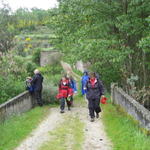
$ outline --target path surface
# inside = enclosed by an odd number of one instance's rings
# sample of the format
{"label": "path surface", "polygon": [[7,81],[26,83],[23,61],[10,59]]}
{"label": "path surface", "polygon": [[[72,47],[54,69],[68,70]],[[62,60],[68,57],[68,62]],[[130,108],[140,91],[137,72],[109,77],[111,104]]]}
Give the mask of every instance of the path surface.
{"label": "path surface", "polygon": [[16,150],[38,150],[39,147],[45,142],[49,140],[49,133],[47,133],[57,127],[57,125],[58,125],[64,121],[64,117],[70,116],[70,112],[72,116],[78,116],[84,123],[85,124],[84,128],[85,136],[85,140],[83,144],[83,150],[111,150],[111,143],[108,139],[104,131],[104,128],[101,119],[101,115],[100,118],[95,120],[95,122],[91,122],[89,121],[88,112],[87,108],[82,106],[83,107],[75,107],[69,112],[70,111],[66,111],[63,115],[59,113],[59,109],[57,108],[52,108],[47,118],[31,133],[27,139],[22,142],[20,146],[15,149]]}
{"label": "path surface", "polygon": [[54,129],[57,125],[63,121],[63,118],[59,112],[58,114],[58,109],[54,108],[52,108],[51,107],[50,112],[46,119],[31,133],[28,138],[23,141],[20,146],[15,149],[16,150],[38,150],[38,149],[41,145],[42,144],[48,140],[49,138],[49,134],[48,132]]}
{"label": "path surface", "polygon": [[96,119],[95,120],[94,122],[90,122],[90,118],[88,114],[88,109],[85,107],[81,107],[79,108],[75,108],[74,110],[74,114],[78,113],[79,117],[85,124],[85,129],[84,127],[85,135],[85,140],[83,144],[83,150],[111,150],[111,143],[108,139],[105,133],[103,124],[101,119],[101,115],[100,114],[100,118]]}
{"label": "path surface", "polygon": [[[64,121],[65,121],[64,118],[69,117],[71,112],[72,117],[73,116],[78,116],[83,123],[84,121],[84,129],[85,139],[82,148],[82,150],[111,150],[112,148],[111,143],[108,139],[105,133],[103,124],[101,119],[101,115],[100,114],[100,118],[95,120],[95,122],[90,122],[90,119],[88,115],[87,103],[81,106],[78,103],[78,106],[75,106],[71,111],[67,111],[63,114],[60,114],[59,109],[60,108],[52,108],[51,107],[50,112],[46,119],[30,134],[28,138],[23,141],[20,146],[15,149],[16,150],[38,150],[41,145],[47,141],[49,141],[49,136],[50,138],[49,132],[56,128],[60,124]],[[80,77],[73,72],[71,66],[68,64],[64,62],[61,62],[61,64],[64,69],[68,73],[79,79]],[[69,145],[67,150],[70,150]],[[71,137],[70,135],[69,138]]]}

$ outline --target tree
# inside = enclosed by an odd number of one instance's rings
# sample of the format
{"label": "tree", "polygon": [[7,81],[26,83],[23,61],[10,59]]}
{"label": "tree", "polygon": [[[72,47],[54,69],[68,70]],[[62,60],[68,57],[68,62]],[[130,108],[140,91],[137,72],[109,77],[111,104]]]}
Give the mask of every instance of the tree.
{"label": "tree", "polygon": [[13,44],[13,40],[15,33],[15,29],[14,25],[15,19],[11,14],[11,10],[8,5],[4,4],[2,4],[2,8],[0,8],[0,36],[1,34],[0,39],[0,52],[2,53],[7,52],[11,48]]}
{"label": "tree", "polygon": [[101,74],[108,87],[111,82],[119,82],[120,86],[126,87],[128,78],[132,75],[130,74],[137,75],[139,80],[136,82],[136,86],[140,88],[145,85],[148,85],[150,82],[147,83],[149,70],[147,64],[148,59],[148,55],[138,45],[139,41],[145,37],[149,30],[149,25],[147,19],[150,13],[150,1],[148,0],[106,0],[60,0],[58,11],[54,10],[55,14],[51,19],[55,33],[60,38],[57,42],[57,47],[61,49],[66,55],[69,60],[73,61],[81,59],[86,62],[90,62],[93,69]]}

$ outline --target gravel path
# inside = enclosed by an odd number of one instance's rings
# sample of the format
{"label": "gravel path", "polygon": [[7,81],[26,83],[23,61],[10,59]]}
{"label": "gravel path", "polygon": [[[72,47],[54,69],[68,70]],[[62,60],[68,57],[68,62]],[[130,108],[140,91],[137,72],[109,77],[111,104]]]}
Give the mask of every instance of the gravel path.
{"label": "gravel path", "polygon": [[[84,118],[83,119],[83,120],[85,124],[85,141],[84,143],[83,150],[110,150],[112,149],[112,145],[108,138],[107,139],[106,133],[105,133],[103,124],[101,120],[101,118],[97,119],[96,118],[94,122],[89,122],[90,118],[88,116]],[[88,113],[86,109],[85,108],[83,112],[87,112],[88,115]]]}
{"label": "gravel path", "polygon": [[78,107],[80,108],[76,108],[73,110],[75,114],[78,114],[79,118],[84,122],[85,126],[84,130],[85,134],[85,140],[83,144],[83,150],[110,150],[112,149],[112,145],[108,138],[107,139],[106,133],[105,133],[103,124],[101,120],[101,116],[100,114],[100,118],[96,119],[95,120],[94,122],[90,122],[90,118],[88,114],[88,109],[85,107]]}
{"label": "gravel path", "polygon": [[57,125],[63,121],[63,118],[59,112],[58,114],[58,110],[57,108],[54,108],[50,109],[50,112],[48,116],[34,131],[30,134],[28,138],[23,141],[20,146],[15,149],[16,150],[38,150],[38,149],[41,145],[42,143],[46,142],[49,138],[49,131],[53,130]]}
{"label": "gravel path", "polygon": [[71,111],[67,111],[63,114],[60,114],[58,108],[52,108],[47,118],[30,134],[28,138],[23,141],[20,146],[15,149],[16,150],[38,150],[39,147],[44,143],[49,140],[49,133],[47,133],[57,127],[57,125],[58,125],[64,121],[64,117],[70,116],[70,114],[74,116],[75,115],[79,117],[81,121],[83,121],[85,125],[84,128],[85,136],[85,140],[83,144],[83,150],[111,150],[111,143],[108,139],[104,131],[104,127],[101,120],[101,116],[100,118],[95,120],[95,122],[90,122],[90,119],[88,115],[88,110],[87,108],[82,106],[83,107],[73,107]]}

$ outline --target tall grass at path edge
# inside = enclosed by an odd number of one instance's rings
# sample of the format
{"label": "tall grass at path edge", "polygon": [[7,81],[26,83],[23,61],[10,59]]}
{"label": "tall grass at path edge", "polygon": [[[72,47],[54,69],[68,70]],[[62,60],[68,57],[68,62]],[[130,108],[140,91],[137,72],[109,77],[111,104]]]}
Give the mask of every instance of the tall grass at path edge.
{"label": "tall grass at path edge", "polygon": [[9,119],[3,123],[0,123],[0,150],[11,150],[18,146],[22,140],[26,138],[33,129],[35,129],[38,125],[45,117],[48,113],[49,107],[47,106],[43,106],[45,107],[37,107],[29,111],[18,116],[15,116],[10,119]]}
{"label": "tall grass at path edge", "polygon": [[119,107],[114,105],[109,102],[109,103],[102,106],[103,110],[103,114],[102,119],[104,123],[105,129],[107,133],[107,134],[112,142],[113,146],[113,150],[150,150],[150,136],[147,135],[143,133],[140,129],[138,124],[130,117]]}

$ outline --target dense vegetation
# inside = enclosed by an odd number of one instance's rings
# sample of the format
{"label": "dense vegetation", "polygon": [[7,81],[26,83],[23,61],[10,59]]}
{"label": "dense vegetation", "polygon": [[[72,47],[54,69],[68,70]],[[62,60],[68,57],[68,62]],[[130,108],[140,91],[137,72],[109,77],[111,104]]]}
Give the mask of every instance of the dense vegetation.
{"label": "dense vegetation", "polygon": [[[44,100],[50,102],[54,101],[57,89],[56,86],[56,82],[58,82],[62,68],[57,61],[53,66],[39,67],[40,57],[40,50],[52,50],[51,39],[55,38],[50,29],[45,26],[48,21],[48,11],[37,9],[35,8],[31,10],[25,9],[18,9],[15,13],[11,12],[11,10],[8,5],[3,4],[3,6],[0,10],[0,15],[1,19],[0,26],[0,34],[2,35],[0,38],[0,71],[1,69],[0,76],[0,104],[11,98],[15,96],[25,90],[25,81],[27,76],[33,76],[33,71],[35,68],[39,68],[44,76],[45,80],[44,79],[45,84],[44,89]],[[53,82],[54,78],[56,80]],[[55,71],[55,76],[54,74]]]}
{"label": "dense vegetation", "polygon": [[60,6],[51,20],[55,31],[55,34],[59,36],[59,43],[57,46],[65,53],[70,55],[72,61],[81,59],[85,62],[91,62],[93,70],[99,72],[107,85],[108,87],[111,82],[119,82],[122,86],[127,87],[127,79],[130,79],[132,74],[137,77],[136,85],[138,88],[149,85],[150,82],[149,77],[150,66],[149,61],[149,33],[150,17],[149,19],[150,11],[150,0],[123,0],[125,1],[112,0],[60,0]]}
{"label": "dense vegetation", "polygon": [[[52,44],[64,53],[64,58],[72,64],[81,59],[86,63],[90,63],[91,64],[89,69],[99,73],[108,90],[111,82],[116,82],[126,90],[130,94],[136,98],[142,103],[142,99],[149,99],[149,89],[150,79],[149,75],[150,71],[149,55],[150,55],[149,47],[150,39],[149,35],[150,31],[150,0],[121,0],[123,1],[115,0],[59,0],[59,7],[51,10],[42,10],[35,8],[30,10],[26,9],[18,9],[16,12],[12,13],[9,7],[5,4],[0,10],[0,15],[1,19],[0,26],[0,35],[1,33],[0,42],[0,67],[1,71],[0,76],[0,94],[3,101],[19,93],[23,90],[23,81],[27,75],[31,75],[34,68],[37,67],[37,63],[39,60],[39,53],[42,47],[47,48]],[[47,29],[41,30],[41,26],[45,28]],[[147,93],[144,98],[143,93]],[[14,58],[13,55],[17,55]],[[17,80],[11,80],[15,78]]]}
{"label": "dense vegetation", "polygon": [[[144,100],[149,101],[150,94],[149,90],[150,79],[149,75],[150,71],[150,53],[149,49],[150,39],[149,35],[150,31],[150,0],[121,0],[123,1],[115,0],[60,0],[59,9],[53,11],[53,14],[50,20],[51,26],[59,38],[56,43],[57,47],[63,51],[67,55],[66,59],[71,62],[82,59],[86,63],[91,63],[91,69],[99,73],[101,76],[108,90],[110,87],[110,82],[116,82],[122,87],[131,95],[136,98],[140,102]],[[145,96],[142,94],[145,93]]]}

